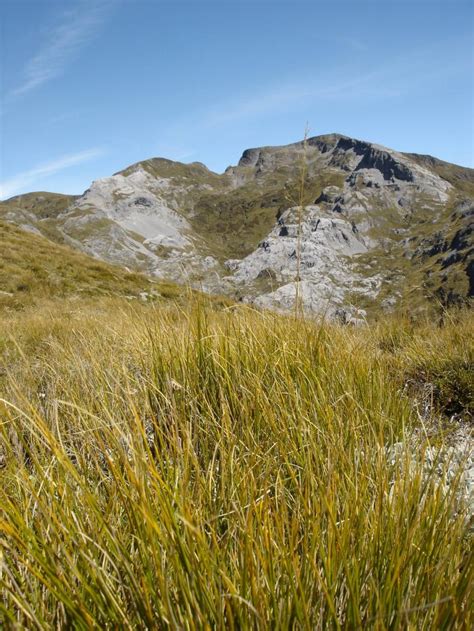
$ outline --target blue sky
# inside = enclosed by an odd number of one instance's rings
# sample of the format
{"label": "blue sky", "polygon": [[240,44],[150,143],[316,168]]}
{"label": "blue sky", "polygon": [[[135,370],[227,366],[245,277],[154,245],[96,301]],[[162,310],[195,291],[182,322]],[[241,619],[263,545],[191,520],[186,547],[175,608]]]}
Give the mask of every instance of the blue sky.
{"label": "blue sky", "polygon": [[186,162],[199,161],[218,172],[237,162],[245,147],[285,144],[302,138],[307,123],[311,135],[337,132],[383,144],[399,150],[430,154],[462,165],[474,167],[473,128],[474,113],[473,2],[461,0],[312,0],[187,0],[1,0],[1,26],[0,197],[6,197],[36,189],[79,194],[95,179],[106,176],[132,163],[156,155]]}

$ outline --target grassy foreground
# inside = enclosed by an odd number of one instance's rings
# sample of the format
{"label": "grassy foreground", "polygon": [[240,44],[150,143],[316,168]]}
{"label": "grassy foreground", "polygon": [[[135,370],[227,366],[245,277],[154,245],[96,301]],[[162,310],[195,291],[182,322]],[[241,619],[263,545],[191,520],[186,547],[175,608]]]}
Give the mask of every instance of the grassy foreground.
{"label": "grassy foreground", "polygon": [[458,497],[456,477],[448,487],[424,465],[424,447],[434,442],[428,436],[414,456],[407,439],[396,462],[387,456],[389,446],[406,438],[422,422],[403,384],[435,383],[435,403],[441,412],[456,403],[464,413],[472,406],[468,375],[473,361],[473,322],[463,315],[440,326],[391,322],[359,330],[318,324],[245,309],[211,309],[200,306],[149,306],[107,299],[81,307],[65,302],[0,316],[0,622],[5,628],[146,629],[472,629],[473,568],[465,509]]}

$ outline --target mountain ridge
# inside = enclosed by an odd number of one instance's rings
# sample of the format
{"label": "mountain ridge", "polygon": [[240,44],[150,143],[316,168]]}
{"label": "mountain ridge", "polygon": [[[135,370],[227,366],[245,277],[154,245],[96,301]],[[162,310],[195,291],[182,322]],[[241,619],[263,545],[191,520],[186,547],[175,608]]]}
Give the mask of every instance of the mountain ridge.
{"label": "mountain ridge", "polygon": [[[249,147],[243,150],[241,156],[236,165],[229,165],[222,172],[214,171],[201,161],[183,162],[171,159],[164,156],[151,156],[142,160],[132,163],[113,173],[112,176],[120,175],[146,162],[160,161],[171,164],[178,164],[187,167],[197,166],[202,167],[211,174],[219,176],[225,174],[227,170],[239,165],[242,161],[245,155],[257,151],[290,148],[301,146],[306,142],[302,140],[282,145],[265,145],[254,147]],[[474,168],[450,162],[429,154],[401,151],[396,151],[410,159],[417,160],[439,166],[454,167],[455,169],[465,173],[465,178],[468,179],[474,178]],[[370,145],[379,149],[389,151],[395,151],[385,146],[371,141],[358,139],[336,132],[329,133],[308,137],[306,140],[307,144],[312,144],[312,141],[322,141],[327,138],[333,138],[351,140],[358,143]],[[68,197],[81,197],[88,189],[80,193],[61,193],[54,191],[30,191],[22,193],[0,200],[0,204],[12,201],[26,196],[35,195],[54,195]]]}
{"label": "mountain ridge", "polygon": [[290,310],[298,293],[305,311],[356,314],[391,309],[404,302],[418,309],[435,299],[444,304],[462,303],[474,295],[472,213],[474,202],[474,170],[420,154],[409,154],[339,134],[325,134],[285,145],[244,149],[238,164],[218,175],[199,162],[182,163],[164,158],[151,158],[133,164],[107,178],[94,181],[82,195],[28,194],[0,202],[0,217],[96,257],[169,280],[184,283],[266,307]]}

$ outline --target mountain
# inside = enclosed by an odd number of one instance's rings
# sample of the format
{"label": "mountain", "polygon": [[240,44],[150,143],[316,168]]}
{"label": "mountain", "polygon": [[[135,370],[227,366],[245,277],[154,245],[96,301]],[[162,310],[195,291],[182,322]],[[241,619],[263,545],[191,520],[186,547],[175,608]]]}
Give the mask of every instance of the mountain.
{"label": "mountain", "polygon": [[184,164],[161,158],[147,159],[107,178],[94,181],[84,195],[74,197],[45,193],[30,193],[0,203],[0,218],[106,261],[213,292],[281,310],[291,309],[298,294],[305,310],[312,312],[328,311],[348,320],[376,311],[406,306],[418,310],[435,300],[445,305],[463,303],[474,295],[474,250],[473,245],[474,171],[427,156],[403,153],[335,133],[284,146],[247,149],[236,166],[228,167],[223,174],[213,173],[200,163]]}

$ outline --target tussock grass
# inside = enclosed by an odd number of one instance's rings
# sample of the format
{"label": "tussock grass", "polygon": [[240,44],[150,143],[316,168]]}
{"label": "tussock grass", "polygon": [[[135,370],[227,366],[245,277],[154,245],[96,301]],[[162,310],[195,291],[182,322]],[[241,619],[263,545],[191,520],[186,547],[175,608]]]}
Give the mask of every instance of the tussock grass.
{"label": "tussock grass", "polygon": [[457,493],[457,477],[449,487],[425,468],[422,447],[415,460],[406,446],[395,463],[387,457],[387,447],[406,438],[419,421],[403,386],[405,376],[422,363],[426,368],[443,357],[462,357],[472,340],[472,323],[466,318],[443,327],[384,324],[358,331],[238,308],[211,311],[196,302],[183,310],[172,304],[148,307],[111,301],[57,316],[48,308],[1,317],[1,442],[4,466],[0,471],[0,618],[6,628],[345,629],[469,629],[472,625],[472,568],[465,512]]}

